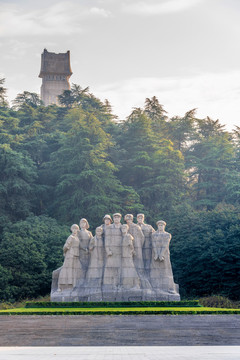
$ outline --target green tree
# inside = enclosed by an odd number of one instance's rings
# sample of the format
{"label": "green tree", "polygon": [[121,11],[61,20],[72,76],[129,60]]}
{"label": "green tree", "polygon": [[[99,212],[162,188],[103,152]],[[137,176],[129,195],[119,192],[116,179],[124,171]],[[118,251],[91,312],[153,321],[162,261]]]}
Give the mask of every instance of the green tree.
{"label": "green tree", "polygon": [[82,104],[84,100],[89,94],[89,87],[87,87],[83,89],[80,85],[74,84],[72,84],[72,86],[70,90],[64,90],[63,94],[59,95],[58,97],[60,105],[62,105],[69,109],[73,107],[77,107],[82,106]]}
{"label": "green tree", "polygon": [[37,106],[43,105],[43,103],[40,99],[39,95],[36,93],[25,91],[22,93],[18,94],[16,98],[13,101],[14,108],[17,109],[23,108],[26,106],[30,106],[34,108],[39,107]]}
{"label": "green tree", "polygon": [[11,110],[6,108],[7,109],[0,109],[0,143],[1,145],[6,144],[10,144],[13,149],[17,150],[18,145],[20,144],[23,139],[19,126],[20,121],[15,112]]}
{"label": "green tree", "polygon": [[156,148],[154,139],[154,135],[151,126],[151,120],[146,115],[143,110],[139,108],[135,108],[128,118],[123,124],[121,130],[121,136],[119,139],[120,146],[122,150],[119,159],[120,171],[119,173],[121,181],[125,184],[132,186],[137,190],[139,190],[144,182],[148,177],[149,172],[152,170],[151,158]]}
{"label": "green tree", "polygon": [[190,141],[194,139],[195,131],[194,125],[195,121],[195,117],[196,109],[192,109],[185,114],[184,117],[180,117],[176,116],[170,119],[170,120],[168,124],[168,132],[169,136],[173,143],[175,148],[180,151],[184,151],[184,150]]}
{"label": "green tree", "polygon": [[0,108],[5,108],[9,105],[8,104],[6,97],[7,90],[4,86],[5,80],[4,78],[0,78]]}
{"label": "green tree", "polygon": [[[199,137],[199,140],[192,144],[186,152],[185,154],[186,164],[189,174],[189,178],[191,189],[191,195],[195,206],[199,209],[205,209],[209,210],[214,208],[218,203],[224,201],[226,197],[226,185],[229,174],[231,170],[234,153],[234,148],[229,134],[225,132],[216,132],[216,135],[212,129],[208,135],[204,134],[204,136]],[[200,128],[200,136],[202,132]],[[210,124],[208,120],[207,125]]]}
{"label": "green tree", "polygon": [[50,293],[52,271],[61,266],[63,261],[62,248],[64,243],[70,232],[68,227],[58,224],[55,220],[45,216],[38,217],[30,217],[23,221],[20,221],[5,227],[0,245],[0,273],[4,278],[1,285],[0,300],[16,300],[24,298],[31,298]]}
{"label": "green tree", "polygon": [[73,221],[78,222],[80,217],[88,217],[89,221],[96,225],[101,221],[102,215],[107,212],[113,212],[128,208],[129,209],[139,206],[139,200],[137,195],[131,188],[122,186],[115,176],[116,169],[113,163],[108,160],[108,149],[112,146],[109,134],[102,129],[100,121],[94,116],[85,112],[80,109],[72,109],[66,118],[66,122],[71,123],[71,129],[64,135],[60,141],[60,146],[58,150],[52,154],[51,160],[46,170],[53,175],[52,184],[56,190],[54,195],[55,199],[52,210],[58,218],[67,222]]}
{"label": "green tree", "polygon": [[121,158],[118,163],[120,168],[119,173],[119,177],[124,184],[132,186],[140,196],[141,201],[145,207],[145,211],[154,218],[161,215],[164,212],[170,212],[172,207],[178,203],[182,198],[184,179],[184,167],[183,158],[180,152],[175,150],[171,142],[153,131],[152,124],[152,120],[147,116],[145,111],[138,108],[131,113],[127,120],[122,126],[122,135],[120,139],[121,153]]}
{"label": "green tree", "polygon": [[151,121],[151,126],[153,131],[160,135],[166,135],[166,128],[168,117],[166,116],[167,112],[164,110],[163,105],[160,104],[158,100],[154,95],[151,99],[146,97],[144,111],[145,113]]}
{"label": "green tree", "polygon": [[235,299],[239,299],[240,294],[239,287],[240,251],[240,244],[239,242],[240,230],[239,222],[240,218],[238,209],[231,206],[220,206],[212,211],[195,211],[189,206],[184,205],[174,209],[168,229],[172,234],[173,238],[171,242],[171,256],[175,281],[179,283],[181,292],[184,297],[194,297],[220,294]]}
{"label": "green tree", "polygon": [[229,164],[229,170],[230,170],[226,179],[226,202],[239,206],[240,204],[240,127],[236,126],[234,131],[233,132],[233,138],[234,144],[233,142],[234,155],[232,160]]}
{"label": "green tree", "polygon": [[13,221],[13,222],[24,218],[30,214],[33,207],[34,191],[34,182],[36,178],[36,168],[31,159],[27,155],[14,151],[7,145],[2,145],[0,148],[0,217],[0,226],[3,227],[6,222]]}

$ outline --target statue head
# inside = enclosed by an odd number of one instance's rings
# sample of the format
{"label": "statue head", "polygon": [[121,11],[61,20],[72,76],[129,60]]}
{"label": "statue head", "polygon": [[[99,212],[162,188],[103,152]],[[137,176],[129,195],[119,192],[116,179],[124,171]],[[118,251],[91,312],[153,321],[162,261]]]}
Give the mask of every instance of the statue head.
{"label": "statue head", "polygon": [[106,225],[110,225],[112,223],[112,219],[110,215],[106,214],[103,219],[103,220],[105,224]]}
{"label": "statue head", "polygon": [[115,224],[120,224],[121,219],[122,215],[120,213],[117,213],[113,214],[113,220]]}
{"label": "statue head", "polygon": [[133,223],[133,215],[131,214],[126,214],[124,218],[124,219],[127,223],[129,225]]}
{"label": "statue head", "polygon": [[88,229],[89,228],[89,224],[87,220],[88,219],[82,218],[80,221],[80,228],[83,229]]}
{"label": "statue head", "polygon": [[121,228],[122,234],[125,235],[128,233],[129,228],[128,224],[123,224]]}
{"label": "statue head", "polygon": [[156,222],[156,226],[157,225],[159,231],[164,231],[165,230],[166,222],[162,220],[160,220]]}
{"label": "statue head", "polygon": [[76,235],[77,231],[79,231],[79,226],[77,224],[73,224],[70,229],[71,229],[72,234],[75,235]]}
{"label": "statue head", "polygon": [[95,232],[96,234],[96,236],[101,237],[103,233],[103,231],[102,227],[97,227]]}
{"label": "statue head", "polygon": [[141,213],[139,214],[137,214],[137,220],[139,224],[143,224],[144,223],[145,215]]}

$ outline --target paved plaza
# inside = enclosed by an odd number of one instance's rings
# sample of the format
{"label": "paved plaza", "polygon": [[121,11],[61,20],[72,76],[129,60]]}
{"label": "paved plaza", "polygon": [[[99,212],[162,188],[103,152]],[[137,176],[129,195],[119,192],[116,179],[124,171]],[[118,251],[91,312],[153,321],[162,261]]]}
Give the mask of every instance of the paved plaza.
{"label": "paved plaza", "polygon": [[154,360],[176,360],[239,360],[240,356],[240,346],[235,346],[228,347],[224,346],[196,347],[187,346],[169,347],[155,347],[138,347],[132,346],[134,347],[9,347],[0,347],[0,359],[3,360],[66,360],[70,359],[73,360]]}
{"label": "paved plaza", "polygon": [[79,316],[35,316],[29,315],[27,316],[0,316],[0,346],[95,346],[189,346],[213,346],[217,345],[226,346],[240,346],[240,315],[147,315],[139,316],[129,315],[93,316],[89,315]]}

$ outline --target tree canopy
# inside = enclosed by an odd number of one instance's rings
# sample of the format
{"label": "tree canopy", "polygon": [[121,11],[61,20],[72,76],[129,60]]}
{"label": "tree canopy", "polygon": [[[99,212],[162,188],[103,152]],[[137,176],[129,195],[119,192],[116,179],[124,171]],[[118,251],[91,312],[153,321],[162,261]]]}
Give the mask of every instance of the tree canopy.
{"label": "tree canopy", "polygon": [[45,107],[37,94],[25,91],[17,96],[11,108],[8,103],[3,78],[0,84],[0,299],[16,299],[46,294],[50,289],[51,273],[62,262],[62,247],[72,223],[78,223],[81,217],[87,218],[93,231],[102,221],[102,217],[107,213],[121,212],[122,214],[144,212],[148,223],[154,226],[157,220],[162,219],[167,222],[167,230],[172,233],[171,253],[175,279],[179,283],[182,296],[199,296],[213,294],[223,294],[235,299],[240,297],[238,282],[240,267],[239,230],[240,190],[240,127],[229,133],[218,120],[197,118],[196,109],[191,109],[182,117],[168,117],[167,112],[156,97],[147,98],[142,108],[134,108],[126,120],[117,120],[107,100],[103,102],[90,93],[89,89],[75,84],[59,97],[60,106],[52,105]]}

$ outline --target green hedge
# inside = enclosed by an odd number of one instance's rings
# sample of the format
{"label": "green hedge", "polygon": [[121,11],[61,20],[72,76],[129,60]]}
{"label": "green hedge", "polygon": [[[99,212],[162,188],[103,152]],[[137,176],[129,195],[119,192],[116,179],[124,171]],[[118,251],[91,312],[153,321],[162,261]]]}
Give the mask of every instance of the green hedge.
{"label": "green hedge", "polygon": [[223,309],[217,308],[213,309],[207,308],[180,308],[169,308],[147,309],[138,308],[134,309],[115,309],[117,308],[107,309],[71,309],[28,309],[21,308],[17,309],[0,310],[0,315],[206,315],[210,314],[213,315],[232,314],[236,314],[240,315],[240,309]]}
{"label": "green hedge", "polygon": [[103,307],[107,308],[112,307],[110,308],[129,307],[201,307],[198,300],[190,300],[188,301],[149,301],[127,302],[27,302],[24,308],[96,308]]}

